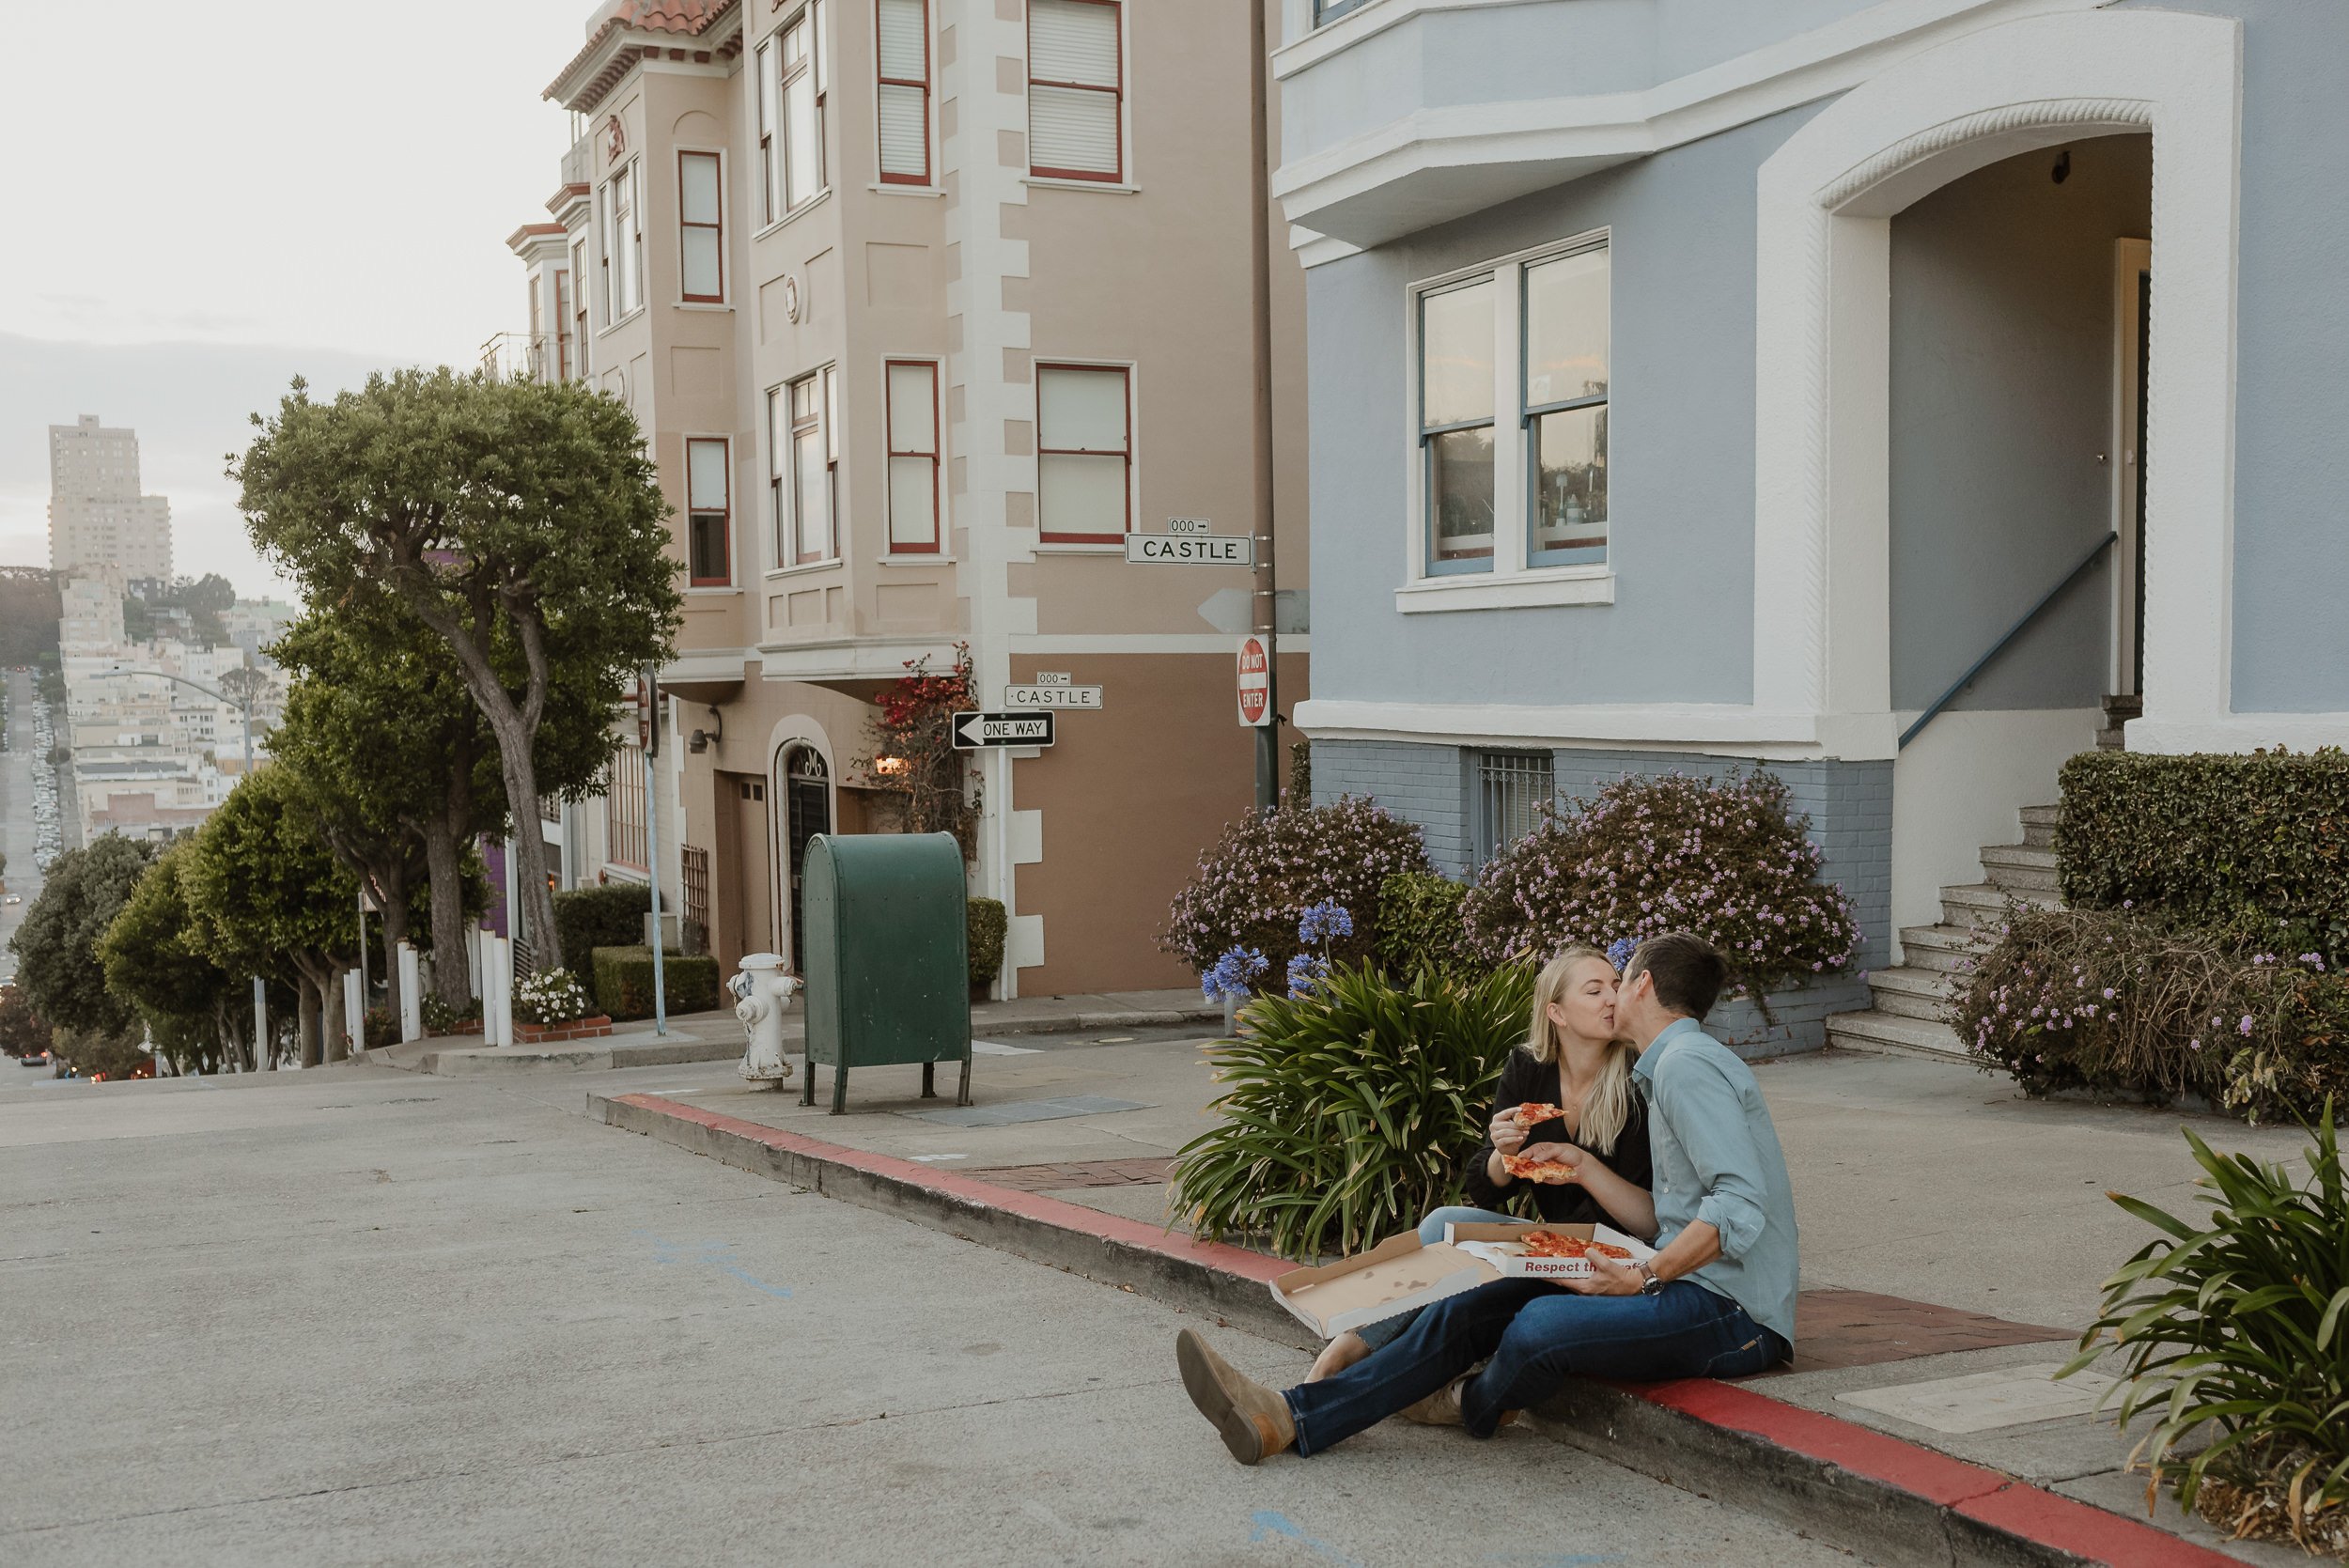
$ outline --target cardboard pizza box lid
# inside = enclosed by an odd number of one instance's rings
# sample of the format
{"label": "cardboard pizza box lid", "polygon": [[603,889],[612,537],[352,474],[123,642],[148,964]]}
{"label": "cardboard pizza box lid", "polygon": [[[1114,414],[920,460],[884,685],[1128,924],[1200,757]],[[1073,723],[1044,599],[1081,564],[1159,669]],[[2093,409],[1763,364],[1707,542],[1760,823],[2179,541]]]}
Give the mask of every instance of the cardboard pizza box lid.
{"label": "cardboard pizza box lid", "polygon": [[1499,1272],[1478,1260],[1447,1245],[1423,1246],[1415,1232],[1407,1231],[1392,1237],[1368,1251],[1327,1265],[1292,1269],[1268,1282],[1273,1296],[1288,1311],[1325,1339],[1501,1279]]}
{"label": "cardboard pizza box lid", "polygon": [[1626,1249],[1636,1262],[1655,1258],[1656,1250],[1638,1238],[1603,1224],[1567,1224],[1521,1220],[1517,1221],[1447,1223],[1446,1242],[1475,1241],[1507,1241],[1519,1239],[1526,1234],[1537,1230],[1607,1243]]}

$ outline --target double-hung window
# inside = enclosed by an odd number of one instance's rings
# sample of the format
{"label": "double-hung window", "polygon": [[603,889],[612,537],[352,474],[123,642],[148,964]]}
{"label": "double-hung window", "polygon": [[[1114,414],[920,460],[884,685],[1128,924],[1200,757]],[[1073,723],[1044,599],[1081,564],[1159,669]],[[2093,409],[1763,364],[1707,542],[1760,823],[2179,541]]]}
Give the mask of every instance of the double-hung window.
{"label": "double-hung window", "polygon": [[1361,8],[1370,0],[1313,0],[1314,24],[1317,26]]}
{"label": "double-hung window", "polygon": [[730,443],[725,438],[689,438],[686,442],[687,471],[689,582],[693,587],[726,586],[731,584]]}
{"label": "double-hung window", "polygon": [[[553,333],[555,380],[568,382],[571,378],[573,362],[570,325],[572,319],[570,272],[568,269],[559,268],[553,271],[554,311]],[[534,322],[534,336],[537,330]]]}
{"label": "double-hung window", "polygon": [[[1540,602],[1536,585],[1575,579],[1586,587],[1549,591],[1555,602],[1605,601],[1610,594],[1586,586],[1605,577],[1609,560],[1610,257],[1602,234],[1533,252],[1422,287],[1412,297],[1416,366],[1415,576],[1424,579],[1481,578],[1513,584],[1507,602]],[[1453,608],[1451,602],[1423,598],[1404,608]]]}
{"label": "double-hung window", "polygon": [[579,378],[585,379],[589,369],[587,348],[589,338],[588,241],[583,237],[573,242],[571,253],[573,288],[572,314],[569,319],[574,338],[574,364]]}
{"label": "double-hung window", "polygon": [[680,271],[682,299],[689,303],[721,303],[724,299],[722,179],[720,155],[714,152],[679,151],[678,162]]}
{"label": "double-hung window", "polygon": [[641,162],[633,159],[603,185],[600,218],[603,272],[607,326],[640,309],[644,302]]}
{"label": "double-hung window", "polygon": [[890,361],[886,366],[888,448],[889,551],[893,553],[937,553],[941,548],[939,510],[940,472],[937,365],[927,361]]}
{"label": "double-hung window", "polygon": [[1037,368],[1037,480],[1039,537],[1044,543],[1122,543],[1130,527],[1132,460],[1129,373],[1126,367],[1038,364]]}
{"label": "double-hung window", "polygon": [[876,10],[877,46],[877,112],[879,180],[885,184],[929,185],[930,58],[928,34],[928,0],[878,0]]}
{"label": "double-hung window", "polygon": [[762,221],[772,223],[814,198],[825,186],[822,124],[827,64],[821,47],[822,0],[814,0],[757,49],[758,138],[762,179]]}
{"label": "double-hung window", "polygon": [[829,367],[770,391],[767,399],[770,432],[770,487],[778,567],[816,564],[836,558],[837,436],[836,432],[837,383],[835,371]]}
{"label": "double-hung window", "polygon": [[1029,0],[1029,163],[1033,176],[1112,182],[1124,179],[1123,135],[1122,5],[1116,0]]}

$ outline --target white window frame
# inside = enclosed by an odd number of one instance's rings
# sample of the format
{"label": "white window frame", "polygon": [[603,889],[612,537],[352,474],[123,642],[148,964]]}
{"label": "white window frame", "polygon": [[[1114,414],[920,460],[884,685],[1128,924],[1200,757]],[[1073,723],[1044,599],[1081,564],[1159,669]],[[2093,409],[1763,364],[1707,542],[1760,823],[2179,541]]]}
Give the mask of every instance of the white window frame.
{"label": "white window frame", "polygon": [[[900,560],[933,562],[945,558],[948,536],[944,395],[946,368],[942,361],[931,356],[886,355],[881,364],[885,464],[883,477],[884,556]],[[894,475],[889,470],[898,457],[922,455],[897,452],[892,371],[900,366],[917,366],[928,369],[931,377],[931,450],[933,536],[928,546],[897,542],[894,510]]]}
{"label": "white window frame", "polygon": [[[770,32],[754,50],[756,85],[752,97],[755,120],[754,140],[761,155],[761,234],[789,221],[829,194],[832,187],[830,137],[827,131],[830,74],[826,0],[807,0]],[[793,201],[789,177],[792,147],[788,87],[804,76],[813,98],[814,185]],[[786,35],[801,25],[807,29],[805,67],[796,70],[789,66],[784,45]]]}
{"label": "white window frame", "polygon": [[[680,304],[703,307],[726,304],[731,299],[731,272],[726,255],[730,213],[727,194],[727,160],[723,147],[680,145],[673,148],[677,177],[677,299]],[[686,292],[688,264],[684,247],[689,227],[715,227],[720,288],[715,296],[693,295]],[[685,216],[685,160],[694,157],[708,157],[715,163],[718,213],[715,225],[689,224]]]}
{"label": "white window frame", "polygon": [[[839,372],[835,362],[789,378],[767,389],[770,517],[773,545],[769,575],[838,566],[845,559],[847,541],[843,538],[840,491]],[[794,388],[813,381],[816,427],[826,459],[827,551],[802,555],[799,505],[802,491],[798,463],[798,432],[789,406]]]}
{"label": "white window frame", "polygon": [[879,187],[903,191],[927,191],[937,189],[938,175],[937,136],[938,75],[936,9],[933,0],[915,0],[923,8],[924,77],[922,82],[924,128],[923,136],[924,173],[918,178],[886,172],[881,166],[880,89],[884,86],[906,86],[914,85],[902,78],[884,78],[880,75],[879,5],[875,5],[875,76],[874,116],[875,180]]}
{"label": "white window frame", "polygon": [[[1395,608],[1404,613],[1546,605],[1612,604],[1615,597],[1614,497],[1610,493],[1610,553],[1606,562],[1539,567],[1528,562],[1532,495],[1530,422],[1524,411],[1524,271],[1532,265],[1595,249],[1611,250],[1611,230],[1602,227],[1412,282],[1405,291],[1404,377],[1408,452],[1402,583],[1395,591]],[[1422,436],[1422,303],[1427,296],[1488,276],[1493,280],[1494,340],[1493,457],[1495,506],[1494,551],[1489,571],[1432,572],[1426,447]],[[1610,382],[1614,353],[1611,272],[1610,281]],[[1609,433],[1610,458],[1618,431],[1610,416]]]}
{"label": "white window frame", "polygon": [[[1031,359],[1033,426],[1032,446],[1037,462],[1036,519],[1038,552],[1123,553],[1125,536],[1137,531],[1140,507],[1142,454],[1139,435],[1141,420],[1141,389],[1138,364],[1130,360],[1089,359],[1070,355],[1036,353]],[[1123,371],[1127,394],[1127,499],[1125,534],[1116,536],[1070,535],[1051,536],[1046,533],[1040,465],[1045,455],[1042,396],[1044,371],[1050,369]]]}
{"label": "white window frame", "polygon": [[[640,156],[627,160],[600,185],[597,215],[606,317],[603,330],[608,331],[645,309],[643,220],[645,195]],[[628,194],[627,223],[620,234],[617,194],[624,185]],[[628,267],[625,276],[613,266],[625,243]]]}
{"label": "white window frame", "polygon": [[[1111,174],[1080,171],[1040,170],[1035,164],[1032,119],[1023,118],[1022,128],[1029,145],[1025,179],[1029,183],[1122,192],[1135,189],[1135,151],[1131,131],[1131,99],[1134,92],[1129,8],[1126,0],[1079,0],[1106,7],[1115,13],[1117,35],[1117,170]],[[1033,88],[1037,83],[1029,39],[1034,18],[1031,8],[1022,19],[1023,59],[1023,91],[1033,114]],[[1046,85],[1061,85],[1047,80]]]}
{"label": "white window frame", "polygon": [[[735,476],[732,467],[733,444],[731,436],[714,432],[692,432],[682,435],[685,535],[686,578],[687,591],[708,592],[731,590],[739,581],[737,560]],[[723,510],[725,576],[720,578],[704,578],[693,573],[693,530],[695,514],[708,509],[695,507],[692,487],[692,449],[699,443],[717,443],[722,449],[722,473],[725,486]]]}

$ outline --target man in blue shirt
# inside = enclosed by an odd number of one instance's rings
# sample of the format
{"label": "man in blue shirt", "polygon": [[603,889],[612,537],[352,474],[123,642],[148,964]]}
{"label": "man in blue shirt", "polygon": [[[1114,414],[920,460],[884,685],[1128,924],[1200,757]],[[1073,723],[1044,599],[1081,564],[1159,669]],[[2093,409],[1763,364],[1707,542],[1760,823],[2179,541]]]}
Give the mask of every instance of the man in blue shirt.
{"label": "man in blue shirt", "polygon": [[[1542,1402],[1573,1374],[1641,1381],[1752,1374],[1791,1357],[1797,1278],[1797,1237],[1789,1180],[1772,1123],[1750,1067],[1700,1027],[1726,982],[1726,964],[1710,943],[1685,932],[1646,940],[1627,961],[1616,1004],[1616,1032],[1641,1052],[1633,1074],[1649,1101],[1657,1254],[1633,1266],[1593,1256],[1594,1277],[1561,1282],[1506,1279],[1440,1300],[1422,1312],[1403,1336],[1336,1375],[1276,1392],[1243,1376],[1189,1328],[1178,1336],[1178,1362],[1189,1395],[1243,1465],[1290,1448],[1311,1456],[1393,1414],[1488,1436],[1515,1412]],[[1590,1173],[1596,1186],[1613,1179],[1603,1169]],[[1571,1164],[1596,1158],[1569,1148]]]}

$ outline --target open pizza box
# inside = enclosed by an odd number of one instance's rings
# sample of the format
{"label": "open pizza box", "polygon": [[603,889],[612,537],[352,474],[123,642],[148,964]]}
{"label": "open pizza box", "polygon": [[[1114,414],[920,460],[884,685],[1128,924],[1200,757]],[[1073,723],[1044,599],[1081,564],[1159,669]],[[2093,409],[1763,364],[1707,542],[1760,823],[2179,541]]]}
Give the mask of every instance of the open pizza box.
{"label": "open pizza box", "polygon": [[1591,1272],[1588,1264],[1570,1259],[1531,1259],[1517,1254],[1524,1233],[1540,1230],[1623,1246],[1637,1259],[1655,1255],[1643,1244],[1603,1226],[1552,1224],[1532,1221],[1450,1226],[1451,1242],[1426,1245],[1408,1230],[1361,1254],[1328,1265],[1295,1268],[1270,1281],[1271,1293],[1285,1309],[1326,1339],[1504,1278],[1564,1278]]}

